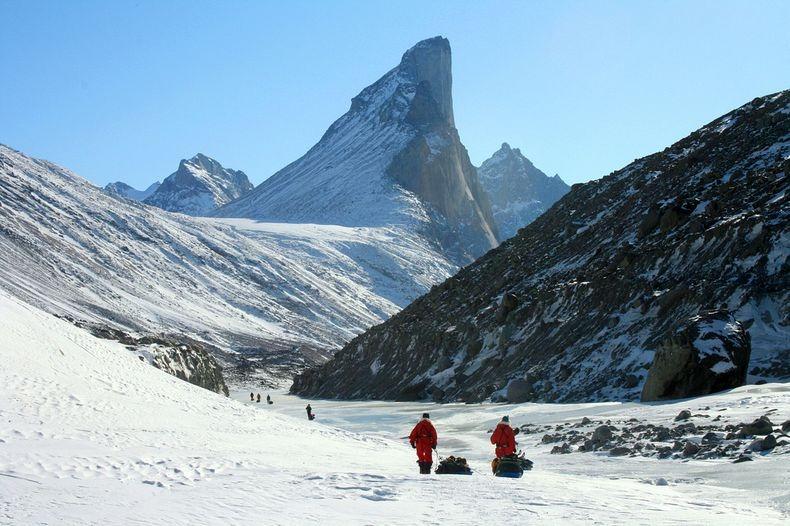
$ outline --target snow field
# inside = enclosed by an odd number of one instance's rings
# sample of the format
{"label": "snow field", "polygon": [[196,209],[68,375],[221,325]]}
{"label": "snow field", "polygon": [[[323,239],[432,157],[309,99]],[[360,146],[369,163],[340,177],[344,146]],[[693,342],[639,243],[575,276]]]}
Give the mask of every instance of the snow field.
{"label": "snow field", "polygon": [[[402,404],[382,402],[314,402],[319,421],[308,423],[304,414],[305,400],[274,394],[275,406],[254,406],[197,388],[148,366],[118,344],[96,338],[0,291],[0,524],[376,524],[587,523],[625,524],[704,523],[732,524],[758,520],[763,524],[780,524],[787,509],[785,474],[774,482],[769,473],[787,473],[788,461],[766,457],[750,464],[643,462],[573,454],[559,460],[530,447],[527,452],[537,466],[521,480],[497,479],[485,470],[490,449],[485,432],[505,410],[515,423],[565,420],[591,416],[669,415],[677,412],[678,405],[598,404],[556,406],[525,404],[519,406]],[[400,439],[426,407],[439,427],[441,454],[475,452],[468,455],[477,472],[472,476],[418,476],[413,451]],[[789,407],[787,385],[741,390],[704,400],[728,406],[738,418],[771,404],[786,414]],[[667,487],[645,483],[659,473],[670,481]]]}

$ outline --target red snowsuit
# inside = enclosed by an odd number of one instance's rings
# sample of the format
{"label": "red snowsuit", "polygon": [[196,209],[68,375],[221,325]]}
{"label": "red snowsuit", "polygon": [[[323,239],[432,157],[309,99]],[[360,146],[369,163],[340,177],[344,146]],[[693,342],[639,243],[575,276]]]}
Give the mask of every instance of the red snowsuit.
{"label": "red snowsuit", "polygon": [[437,432],[429,419],[422,418],[417,424],[409,435],[409,439],[412,447],[416,447],[418,459],[421,462],[432,463],[432,450],[437,444]]}
{"label": "red snowsuit", "polygon": [[504,422],[500,422],[495,429],[490,440],[492,444],[496,445],[495,453],[497,458],[501,458],[515,453],[516,449],[515,434],[509,423]]}

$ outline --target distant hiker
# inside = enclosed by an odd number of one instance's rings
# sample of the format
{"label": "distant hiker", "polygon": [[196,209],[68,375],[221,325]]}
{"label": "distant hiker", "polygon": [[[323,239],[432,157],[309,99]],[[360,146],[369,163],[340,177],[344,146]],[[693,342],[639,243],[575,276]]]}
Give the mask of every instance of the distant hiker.
{"label": "distant hiker", "polygon": [[261,397],[260,393],[257,394],[257,398],[256,402],[259,403],[260,403],[261,399]]}
{"label": "distant hiker", "polygon": [[274,404],[273,403],[271,399],[270,395],[267,394],[266,398],[267,404],[272,405],[270,404]]}
{"label": "distant hiker", "polygon": [[436,449],[438,441],[437,433],[431,421],[428,413],[423,413],[421,420],[414,427],[409,436],[410,444],[416,451],[421,474],[430,474],[432,463],[432,450]]}
{"label": "distant hiker", "polygon": [[250,395],[250,401],[253,402],[254,400],[254,393],[251,392]]}
{"label": "distant hiker", "polygon": [[496,474],[500,459],[515,454],[516,450],[515,433],[509,422],[509,416],[502,417],[491,436],[490,442],[495,445],[495,453],[496,457],[492,463],[492,471]]}
{"label": "distant hiker", "polygon": [[315,419],[315,415],[312,412],[312,408],[309,403],[306,407],[307,417],[308,415],[308,420],[312,421],[313,420]]}

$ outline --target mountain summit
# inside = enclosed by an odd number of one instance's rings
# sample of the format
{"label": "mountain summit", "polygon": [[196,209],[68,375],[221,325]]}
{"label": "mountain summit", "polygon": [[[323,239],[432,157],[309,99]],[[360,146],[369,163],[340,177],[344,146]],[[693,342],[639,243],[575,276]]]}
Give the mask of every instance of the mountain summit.
{"label": "mountain summit", "polygon": [[518,148],[511,148],[508,143],[503,143],[500,149],[478,167],[478,174],[482,185],[491,200],[494,217],[502,239],[507,239],[515,235],[519,229],[532,222],[555,202],[568,192],[570,188],[559,176],[549,177],[524,156]]}
{"label": "mountain summit", "polygon": [[178,212],[195,216],[207,215],[219,207],[249,192],[253,187],[244,172],[225,168],[217,161],[200,153],[189,159],[181,160],[178,170],[166,178],[156,191],[144,199],[145,203],[173,212]]}
{"label": "mountain summit", "polygon": [[265,221],[331,224],[350,226],[397,226],[424,236],[429,243],[441,246],[444,253],[458,263],[467,263],[498,244],[498,236],[489,202],[454,125],[452,97],[451,51],[448,39],[437,37],[420,42],[404,54],[399,65],[353,98],[349,111],[332,124],[318,143],[303,156],[269,178],[248,195],[218,210],[215,215],[226,217],[246,217]]}

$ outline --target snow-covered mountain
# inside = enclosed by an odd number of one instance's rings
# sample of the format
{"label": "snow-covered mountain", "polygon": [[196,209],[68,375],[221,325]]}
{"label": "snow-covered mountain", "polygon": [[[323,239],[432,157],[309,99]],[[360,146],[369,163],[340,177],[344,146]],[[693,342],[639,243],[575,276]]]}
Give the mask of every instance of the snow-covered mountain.
{"label": "snow-covered mountain", "polygon": [[177,171],[167,177],[157,189],[143,201],[146,203],[170,211],[196,216],[207,216],[221,206],[248,193],[254,188],[244,172],[225,168],[219,162],[199,153],[190,159],[182,159]]}
{"label": "snow-covered mountain", "polygon": [[221,208],[215,214],[224,217],[244,217],[267,221],[373,227],[400,225],[404,232],[419,233],[430,243],[439,244],[455,261],[466,263],[497,245],[498,238],[489,203],[454,125],[452,98],[451,51],[448,40],[436,37],[418,43],[404,54],[400,64],[352,99],[350,110],[331,125],[319,142],[304,155],[272,176],[247,195]]}
{"label": "snow-covered mountain", "polygon": [[[638,160],[601,179],[577,185],[545,213],[499,246],[382,324],[351,341],[327,363],[296,377],[292,391],[303,396],[394,399],[560,401],[632,399],[645,395],[645,379],[656,370],[662,397],[668,382],[683,378],[664,375],[654,368],[685,356],[696,369],[709,366],[713,376],[699,373],[704,385],[721,385],[720,380],[741,378],[739,366],[746,361],[749,380],[790,380],[790,94],[789,90],[758,98],[716,120],[660,152]],[[686,385],[669,385],[669,392],[696,391],[696,370]]]}
{"label": "snow-covered mountain", "polygon": [[155,192],[161,184],[159,181],[152,183],[149,187],[144,190],[139,190],[121,181],[107,184],[104,188],[104,190],[112,195],[115,195],[137,201],[142,201]]}
{"label": "snow-covered mountain", "polygon": [[373,228],[259,223],[247,220],[196,218],[167,212],[133,201],[115,198],[65,169],[0,145],[0,287],[49,312],[92,323],[102,323],[128,332],[182,334],[234,352],[271,361],[272,355],[291,364],[318,359],[371,325],[385,319],[450,274],[456,267],[416,235],[389,227]]}
{"label": "snow-covered mountain", "polygon": [[533,221],[571,189],[558,175],[550,177],[534,166],[532,162],[524,156],[518,148],[512,148],[507,143],[503,143],[500,149],[484,162],[477,170],[480,181],[490,200],[494,218],[502,240],[508,239],[516,234],[518,230]]}

